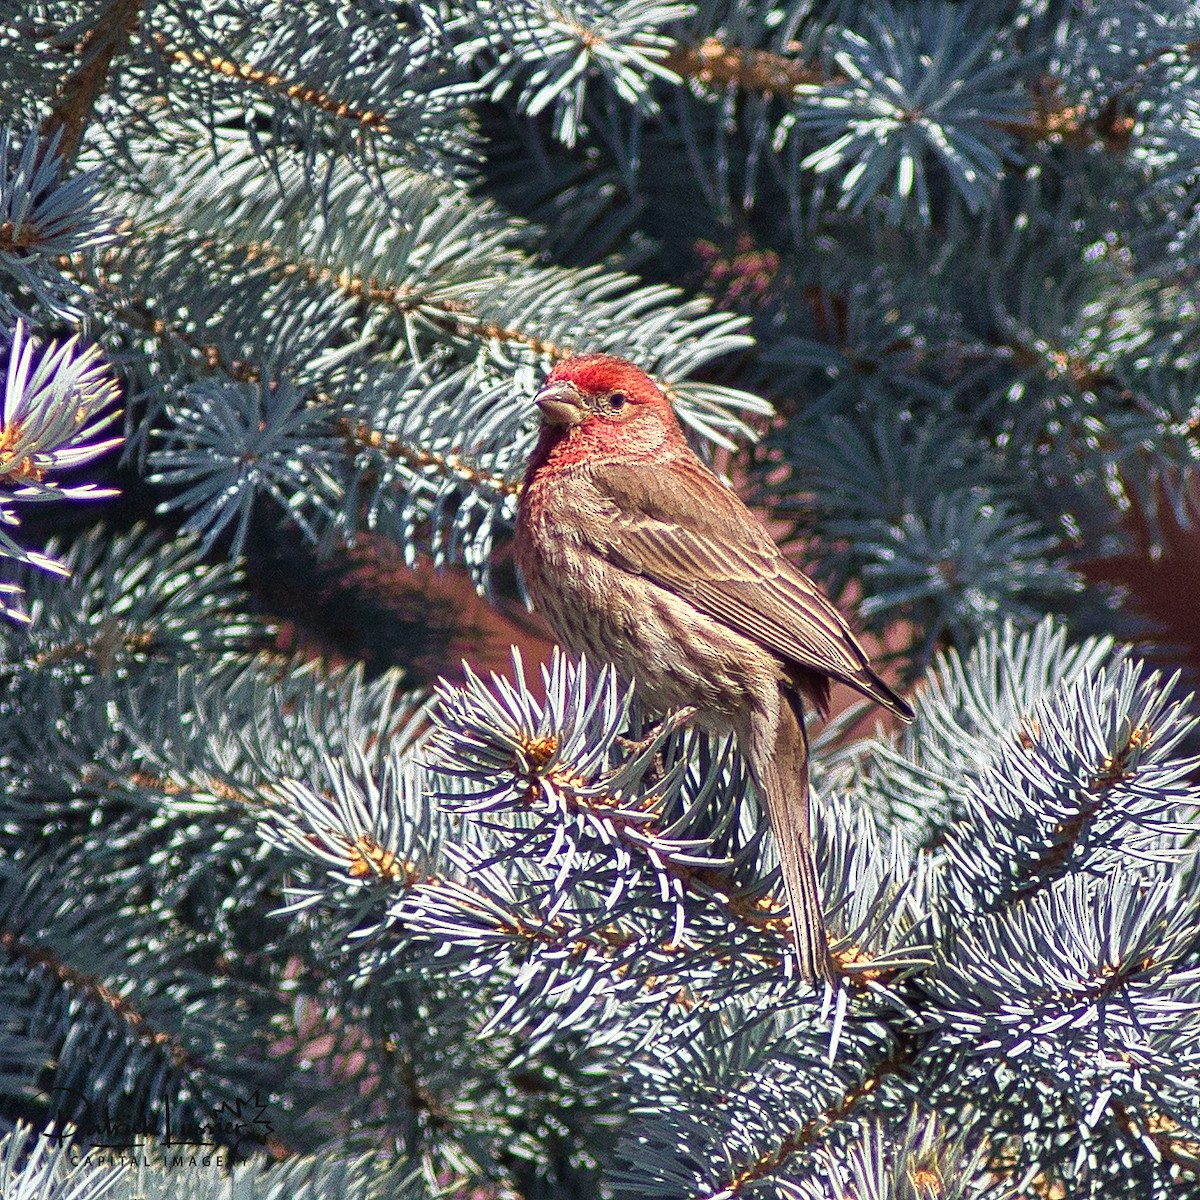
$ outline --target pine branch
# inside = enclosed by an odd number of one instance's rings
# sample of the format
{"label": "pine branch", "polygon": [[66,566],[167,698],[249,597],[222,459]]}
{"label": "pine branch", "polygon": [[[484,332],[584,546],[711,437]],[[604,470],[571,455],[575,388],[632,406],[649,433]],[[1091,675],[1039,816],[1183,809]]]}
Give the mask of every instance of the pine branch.
{"label": "pine branch", "polygon": [[792,1157],[809,1149],[836,1125],[848,1119],[889,1077],[904,1074],[912,1064],[913,1042],[905,1041],[897,1044],[892,1053],[878,1061],[871,1071],[848,1088],[840,1099],[784,1139],[770,1152],[729,1180],[725,1185],[714,1190],[708,1200],[715,1200],[722,1195],[739,1196],[777,1175]]}
{"label": "pine branch", "polygon": [[1118,1128],[1133,1142],[1142,1144],[1153,1154],[1178,1167],[1192,1180],[1200,1179],[1200,1138],[1194,1129],[1188,1130],[1166,1112],[1152,1110],[1140,1112],[1115,1099],[1111,1103],[1111,1111]]}
{"label": "pine branch", "polygon": [[170,1033],[155,1028],[145,1015],[101,980],[76,969],[56,958],[51,951],[26,943],[10,930],[0,931],[0,946],[15,960],[19,961],[26,971],[48,973],[61,985],[84,1000],[93,1002],[107,1009],[143,1043],[166,1055],[176,1070],[196,1071],[201,1067],[199,1060]]}
{"label": "pine branch", "polygon": [[81,314],[87,293],[63,271],[63,261],[115,240],[113,225],[100,200],[98,173],[82,172],[64,179],[58,133],[42,143],[31,133],[19,153],[15,154],[11,129],[0,124],[0,276],[8,276],[22,295],[19,299],[0,289],[0,319],[29,317],[28,304],[30,300],[47,315],[75,322]]}
{"label": "pine branch", "polygon": [[[1054,832],[1053,841],[1021,873],[1028,881],[1012,893],[1010,903],[1018,903],[1038,893],[1062,875],[1067,862],[1087,835],[1091,826],[1104,810],[1110,789],[1131,782],[1136,776],[1135,762],[1149,746],[1154,737],[1154,730],[1149,724],[1140,724],[1130,730],[1124,745],[1116,753],[1105,757],[1097,772],[1087,785],[1087,790],[1095,799],[1084,798],[1078,805],[1076,812],[1059,823]],[[1034,718],[1022,733],[1022,743],[1032,749],[1040,733],[1038,721]]]}
{"label": "pine branch", "polygon": [[[815,89],[836,88],[846,85],[847,75],[825,69],[817,58],[807,56],[798,42],[787,53],[762,49],[750,49],[728,44],[714,35],[697,44],[676,43],[663,64],[682,78],[693,80],[717,92],[730,88],[775,99],[794,99],[801,88],[810,93]],[[1069,104],[1061,98],[1061,84],[1046,78],[1030,89],[1032,103],[1029,115],[1024,120],[995,122],[995,127],[1031,143],[1064,143],[1079,147],[1096,143],[1113,152],[1126,152],[1134,125],[1133,118],[1122,113],[1113,101],[1101,106],[1094,117],[1084,104]]]}
{"label": "pine branch", "polygon": [[364,279],[344,269],[339,271],[301,258],[289,257],[269,244],[249,244],[226,247],[244,255],[248,263],[260,262],[284,279],[297,276],[312,284],[329,284],[348,297],[404,316],[417,314],[442,331],[455,337],[497,342],[526,348],[536,355],[556,360],[569,356],[571,349],[517,328],[506,328],[479,315],[476,305],[449,297],[436,298],[416,287],[383,283],[374,278]]}
{"label": "pine branch", "polygon": [[790,98],[798,86],[844,82],[844,76],[826,74],[820,63],[803,55],[801,47],[797,42],[789,54],[763,49],[748,49],[727,44],[717,37],[709,36],[698,44],[677,43],[664,60],[664,66],[682,78],[693,80],[715,90],[722,90],[731,87],[771,97]]}
{"label": "pine branch", "polygon": [[[522,486],[519,480],[497,474],[472,463],[470,459],[457,452],[442,453],[386,436],[363,422],[354,423],[340,418],[337,424],[338,433],[345,438],[349,455],[354,456],[364,449],[379,453],[392,460],[421,471],[432,470],[443,477],[459,479],[479,490],[503,497],[518,495]],[[328,397],[317,397],[323,402]]]}
{"label": "pine branch", "polygon": [[[565,815],[592,824],[604,824],[622,847],[679,883],[686,892],[707,903],[714,900],[736,920],[756,931],[770,931],[786,944],[789,940],[790,918],[786,916],[786,904],[767,893],[751,898],[740,892],[730,871],[717,866],[697,865],[661,852],[670,835],[663,823],[663,796],[650,789],[633,802],[608,788],[595,786],[595,782],[582,773],[583,766],[560,757],[558,739],[554,734],[532,737],[518,729],[514,732],[517,754],[513,767],[524,776],[524,806],[535,812],[544,809],[548,795],[556,808],[561,803]],[[637,758],[657,754],[664,733],[658,733],[650,745],[640,748]],[[785,948],[774,954],[764,953],[758,956],[765,965],[778,966],[787,952]],[[619,763],[613,770],[621,774]]]}
{"label": "pine branch", "polygon": [[[389,436],[363,422],[339,416],[335,422],[336,435],[344,441],[348,459],[352,462],[365,449],[424,472],[430,469],[449,479],[457,479],[501,497],[518,494],[521,482],[478,466],[463,454],[439,452]],[[107,290],[114,304],[114,316],[162,342],[188,350],[195,368],[207,374],[220,373],[237,382],[256,384],[262,381],[261,367],[247,360],[230,360],[220,344],[198,340],[187,328],[154,315],[144,297],[129,294],[99,266],[88,277]],[[400,297],[398,289],[346,278],[344,274],[334,275],[332,269],[291,263],[256,246],[245,247],[249,261],[267,262],[285,279],[297,274],[310,283],[335,283],[348,295],[401,312],[414,311],[426,302],[414,294],[409,305]],[[325,392],[315,391],[305,398],[332,414],[345,409],[344,402]],[[513,334],[509,340],[524,342],[538,353],[552,354],[554,349],[536,340]],[[473,332],[498,337],[504,336],[502,331],[476,325]],[[448,320],[444,328],[466,334],[467,325]],[[558,350],[558,356],[566,356],[567,350]]]}
{"label": "pine branch", "polygon": [[[631,754],[619,749],[629,696],[621,700],[603,673],[589,693],[586,672],[557,654],[544,670],[547,701],[542,706],[528,694],[518,658],[513,661],[517,686],[493,677],[494,695],[471,673],[462,689],[443,688],[432,745],[441,771],[449,775],[448,797],[463,814],[486,816],[496,835],[540,875],[550,854],[562,864],[556,877],[544,884],[551,909],[569,910],[582,928],[625,918],[635,926],[653,961],[632,967],[640,976],[725,971],[723,986],[734,988],[740,975],[758,980],[792,961],[786,948],[788,923],[762,880],[757,860],[766,825],[752,826],[740,809],[749,783],[729,744],[708,747],[692,732],[677,734],[669,720]],[[835,921],[840,933],[832,948],[852,987],[875,988],[920,962],[920,948],[895,935],[910,900],[902,856],[876,845],[876,834],[848,813],[832,812],[828,816],[829,844],[824,854],[832,893],[848,897]],[[615,854],[625,879],[609,884],[603,853]],[[489,782],[476,798],[474,781],[485,771]],[[581,883],[597,898],[585,901]],[[572,890],[568,868],[579,875]]]}
{"label": "pine branch", "polygon": [[343,120],[348,120],[379,134],[392,133],[389,121],[383,113],[360,109],[348,102],[301,83],[290,82],[285,73],[245,64],[196,48],[181,48],[172,46],[164,34],[154,33],[152,43],[168,61],[201,68],[216,74],[251,84],[268,92],[276,93]]}
{"label": "pine branch", "polygon": [[58,152],[66,166],[75,159],[96,102],[108,85],[112,64],[125,53],[135,32],[151,7],[146,0],[108,0],[95,15],[95,21],[85,32],[78,49],[79,65],[60,82],[54,104],[41,127],[41,134],[47,144],[57,136]]}
{"label": "pine branch", "polygon": [[112,316],[142,333],[150,334],[165,347],[177,347],[188,351],[196,368],[209,373],[220,371],[235,382],[258,383],[262,378],[261,369],[253,362],[228,359],[221,346],[214,342],[201,342],[184,326],[155,315],[146,297],[138,292],[131,292],[112,278],[102,261],[85,266],[81,260],[75,259],[69,264],[77,279],[100,288],[106,295]]}

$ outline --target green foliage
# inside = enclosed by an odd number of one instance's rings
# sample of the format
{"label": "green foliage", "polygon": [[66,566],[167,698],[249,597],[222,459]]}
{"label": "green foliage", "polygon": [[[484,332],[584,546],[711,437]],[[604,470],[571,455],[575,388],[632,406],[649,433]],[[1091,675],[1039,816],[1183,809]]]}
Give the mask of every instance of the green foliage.
{"label": "green foliage", "polygon": [[35,133],[28,134],[19,152],[13,144],[12,130],[0,127],[0,223],[7,232],[0,242],[0,270],[8,279],[6,288],[0,292],[0,317],[7,325],[30,306],[55,317],[79,318],[85,294],[75,281],[57,268],[58,259],[109,243],[115,238],[110,218],[102,211],[97,174],[88,171],[64,180],[60,178],[63,164],[58,152],[58,136],[41,146]]}
{"label": "green foliage", "polygon": [[[20,524],[16,505],[67,499],[98,499],[115,494],[92,484],[64,485],[45,476],[88,463],[119,444],[120,438],[99,439],[98,435],[120,415],[111,408],[118,392],[94,346],[78,352],[77,337],[48,347],[40,354],[18,319],[11,335],[0,425],[0,489],[0,551],[0,556],[62,574],[66,568],[47,554],[23,548],[4,528]],[[10,618],[29,620],[24,609],[0,598],[0,610]],[[22,597],[22,587],[12,583],[0,583],[0,597]]]}

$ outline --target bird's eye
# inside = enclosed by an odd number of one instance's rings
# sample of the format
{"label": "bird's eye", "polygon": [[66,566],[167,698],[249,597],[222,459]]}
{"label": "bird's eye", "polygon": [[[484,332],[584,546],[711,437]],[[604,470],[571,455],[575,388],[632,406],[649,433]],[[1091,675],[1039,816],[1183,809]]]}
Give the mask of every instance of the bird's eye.
{"label": "bird's eye", "polygon": [[618,392],[614,392],[609,397],[609,407],[614,410],[618,410],[624,407],[627,402],[627,397],[624,393]]}

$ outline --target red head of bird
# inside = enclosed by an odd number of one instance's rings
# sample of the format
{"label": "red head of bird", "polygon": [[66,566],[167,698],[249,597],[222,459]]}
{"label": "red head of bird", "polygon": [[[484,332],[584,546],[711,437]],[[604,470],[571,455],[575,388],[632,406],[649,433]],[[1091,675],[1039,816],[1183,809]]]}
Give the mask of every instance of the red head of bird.
{"label": "red head of bird", "polygon": [[627,457],[655,459],[686,443],[669,401],[655,382],[642,370],[626,360],[612,355],[591,354],[572,357],[558,363],[534,398],[542,413],[542,434],[530,464],[531,472],[550,462],[563,465],[582,460],[602,460],[611,453]]}

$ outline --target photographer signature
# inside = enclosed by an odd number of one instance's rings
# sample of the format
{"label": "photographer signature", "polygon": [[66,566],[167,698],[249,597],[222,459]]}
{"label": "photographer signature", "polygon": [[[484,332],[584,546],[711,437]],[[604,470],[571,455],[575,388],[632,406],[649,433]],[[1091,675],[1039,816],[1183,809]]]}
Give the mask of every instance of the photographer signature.
{"label": "photographer signature", "polygon": [[153,1127],[114,1119],[106,1112],[99,1111],[81,1091],[67,1087],[52,1087],[39,1093],[37,1098],[47,1104],[52,1112],[63,1115],[40,1135],[56,1144],[72,1141],[96,1150],[133,1150],[154,1141],[165,1147],[230,1147],[236,1150],[244,1139],[262,1144],[273,1131],[273,1125],[265,1117],[266,1109],[257,1089],[247,1095],[223,1100],[213,1107],[207,1120],[188,1119],[180,1129],[173,1124],[170,1098],[164,1099],[162,1123]]}

